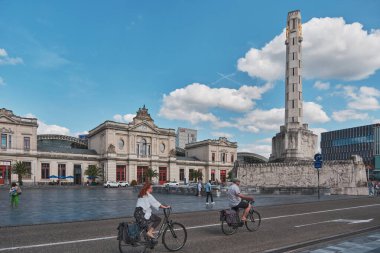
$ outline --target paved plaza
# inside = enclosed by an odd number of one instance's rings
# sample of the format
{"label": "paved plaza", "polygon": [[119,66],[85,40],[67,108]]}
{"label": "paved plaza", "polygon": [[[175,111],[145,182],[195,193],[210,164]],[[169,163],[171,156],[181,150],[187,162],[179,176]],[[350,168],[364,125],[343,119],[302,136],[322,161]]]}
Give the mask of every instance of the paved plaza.
{"label": "paved plaza", "polygon": [[[106,219],[132,216],[137,198],[137,193],[131,187],[125,188],[115,188],[107,189],[100,187],[93,187],[67,188],[56,186],[52,187],[37,188],[24,188],[20,200],[20,204],[18,208],[11,208],[7,188],[0,188],[0,214],[2,218],[0,221],[0,226],[11,226],[52,223]],[[205,197],[200,197],[189,195],[163,194],[154,194],[157,199],[161,202],[172,206],[175,213],[202,211],[207,210],[205,204]],[[296,203],[313,202],[318,201],[317,196],[309,195],[256,195],[255,197],[257,206],[265,206]],[[220,209],[229,207],[225,197],[214,197],[215,205],[212,209]],[[321,200],[332,200],[350,198],[356,198],[358,197],[330,195],[332,196],[321,196]]]}

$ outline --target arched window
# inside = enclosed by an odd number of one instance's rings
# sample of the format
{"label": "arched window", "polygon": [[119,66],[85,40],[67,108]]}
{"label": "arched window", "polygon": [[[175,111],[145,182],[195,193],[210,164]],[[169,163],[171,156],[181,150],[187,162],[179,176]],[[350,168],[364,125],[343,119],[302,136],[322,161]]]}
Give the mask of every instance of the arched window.
{"label": "arched window", "polygon": [[144,157],[146,156],[150,156],[151,152],[151,146],[147,141],[145,138],[141,138],[141,142],[140,140],[137,144],[137,152],[138,156]]}

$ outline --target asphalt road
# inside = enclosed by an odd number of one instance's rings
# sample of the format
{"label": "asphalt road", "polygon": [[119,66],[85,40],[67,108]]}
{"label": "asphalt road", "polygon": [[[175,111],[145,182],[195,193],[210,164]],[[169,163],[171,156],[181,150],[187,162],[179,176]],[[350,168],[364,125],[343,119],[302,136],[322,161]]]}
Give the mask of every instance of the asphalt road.
{"label": "asphalt road", "polygon": [[[309,245],[334,236],[353,233],[371,228],[380,228],[380,198],[357,198],[359,199],[340,200],[259,207],[258,211],[262,214],[262,221],[261,228],[256,232],[249,232],[244,228],[240,228],[236,234],[227,236],[222,233],[220,227],[218,210],[175,214],[171,216],[173,220],[183,223],[188,228],[188,240],[186,246],[179,252],[281,252],[301,250],[303,246]],[[116,227],[123,219],[109,219],[111,220],[89,221],[68,223],[10,227],[0,228],[0,252],[118,252],[116,236]],[[160,242],[153,252],[167,252]],[[131,249],[131,252],[140,252],[141,249]]]}

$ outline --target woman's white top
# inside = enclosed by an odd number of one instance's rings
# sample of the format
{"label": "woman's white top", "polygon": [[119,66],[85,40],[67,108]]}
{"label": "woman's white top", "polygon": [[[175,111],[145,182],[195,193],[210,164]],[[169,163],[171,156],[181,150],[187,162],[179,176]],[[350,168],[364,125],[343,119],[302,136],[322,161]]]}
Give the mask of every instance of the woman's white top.
{"label": "woman's white top", "polygon": [[144,214],[144,218],[148,220],[151,217],[152,211],[151,207],[153,207],[157,210],[159,210],[159,208],[161,205],[161,203],[156,200],[151,194],[147,193],[148,194],[142,197],[143,198],[138,198],[137,202],[136,207],[140,207],[143,208]]}

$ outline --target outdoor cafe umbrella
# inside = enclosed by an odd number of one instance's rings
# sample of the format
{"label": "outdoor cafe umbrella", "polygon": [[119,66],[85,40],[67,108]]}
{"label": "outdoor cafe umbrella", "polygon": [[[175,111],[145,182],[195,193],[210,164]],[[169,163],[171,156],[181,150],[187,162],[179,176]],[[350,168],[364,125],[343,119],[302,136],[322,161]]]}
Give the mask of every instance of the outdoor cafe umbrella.
{"label": "outdoor cafe umbrella", "polygon": [[66,176],[66,179],[73,179],[74,177],[70,175],[71,176]]}
{"label": "outdoor cafe umbrella", "polygon": [[49,179],[55,179],[59,178],[59,177],[55,175],[51,175],[50,177],[49,175]]}

